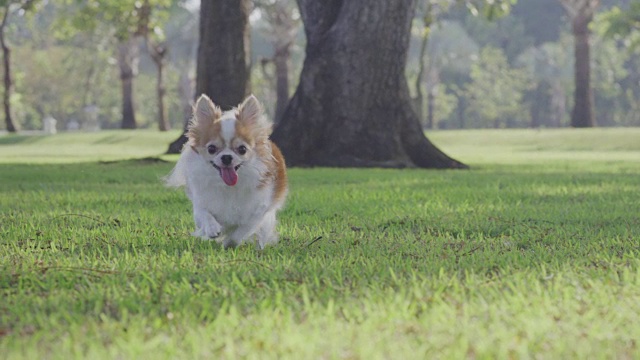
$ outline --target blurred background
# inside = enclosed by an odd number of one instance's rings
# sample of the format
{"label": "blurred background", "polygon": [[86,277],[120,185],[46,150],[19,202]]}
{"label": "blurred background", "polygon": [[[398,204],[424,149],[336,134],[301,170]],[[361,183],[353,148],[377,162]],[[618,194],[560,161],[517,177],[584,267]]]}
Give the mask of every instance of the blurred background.
{"label": "blurred background", "polygon": [[[70,0],[44,1],[10,0],[2,2],[2,48],[10,54],[11,92],[9,96],[13,126],[19,130],[65,131],[127,128],[182,129],[194,96],[200,1],[76,1]],[[419,0],[415,10],[406,75],[415,106],[425,129],[569,127],[574,98],[574,49],[575,29],[569,1],[551,0],[485,1]],[[640,64],[637,27],[640,10],[637,1],[621,0],[594,1],[593,16],[588,25],[591,32],[591,78],[596,126],[640,126]],[[255,0],[249,18],[251,33],[251,89],[264,103],[269,116],[276,118],[278,98],[291,96],[295,90],[304,59],[305,37],[300,14],[294,0]],[[123,122],[123,102],[131,101],[135,117],[134,125]],[[132,90],[129,97],[123,95],[124,82],[129,82]],[[6,121],[0,121],[0,131],[11,130]],[[160,92],[164,98],[160,109],[157,104]],[[159,73],[163,79],[162,88],[157,87]]]}

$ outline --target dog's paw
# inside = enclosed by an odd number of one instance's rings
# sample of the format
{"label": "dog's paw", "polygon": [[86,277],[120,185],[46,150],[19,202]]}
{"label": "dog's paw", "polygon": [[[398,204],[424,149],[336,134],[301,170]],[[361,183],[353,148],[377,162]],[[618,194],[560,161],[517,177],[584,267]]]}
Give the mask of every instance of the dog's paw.
{"label": "dog's paw", "polygon": [[235,241],[230,238],[225,238],[223,241],[224,250],[233,249],[239,246],[240,244],[240,242]]}
{"label": "dog's paw", "polygon": [[204,238],[205,236],[205,234],[203,230],[199,228],[198,228],[190,234],[194,237]]}
{"label": "dog's paw", "polygon": [[214,239],[219,237],[222,231],[222,229],[220,225],[216,222],[210,222],[203,227],[203,232],[204,236],[203,237],[210,239]]}
{"label": "dog's paw", "polygon": [[195,228],[197,229],[191,233],[192,236],[200,238],[207,240],[218,239],[221,234],[221,230],[222,230],[220,225],[216,223],[211,223],[213,224],[208,224],[202,227]]}

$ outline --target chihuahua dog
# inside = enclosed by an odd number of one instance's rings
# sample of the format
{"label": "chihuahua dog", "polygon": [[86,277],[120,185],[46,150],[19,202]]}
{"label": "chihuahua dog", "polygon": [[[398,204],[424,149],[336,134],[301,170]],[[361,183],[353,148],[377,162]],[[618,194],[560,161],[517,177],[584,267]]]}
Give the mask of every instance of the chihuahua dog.
{"label": "chihuahua dog", "polygon": [[201,95],[194,107],[194,113],[187,132],[188,140],[174,169],[165,179],[166,185],[172,187],[185,187],[186,193],[193,205],[193,214],[196,228],[192,235],[221,242],[225,248],[236,247],[256,235],[259,249],[278,241],[276,229],[276,212],[282,208],[288,191],[285,161],[278,147],[269,140],[273,124],[265,118],[260,102],[252,94],[236,108],[224,112],[205,95]]}

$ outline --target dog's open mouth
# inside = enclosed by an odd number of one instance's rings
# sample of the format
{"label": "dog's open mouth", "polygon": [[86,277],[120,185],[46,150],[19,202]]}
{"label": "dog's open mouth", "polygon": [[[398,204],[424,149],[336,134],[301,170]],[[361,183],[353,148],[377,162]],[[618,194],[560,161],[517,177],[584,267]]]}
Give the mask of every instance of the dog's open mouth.
{"label": "dog's open mouth", "polygon": [[231,166],[226,166],[220,167],[216,165],[212,160],[211,162],[212,166],[218,170],[220,176],[227,186],[233,186],[237,184],[238,178],[237,172],[240,167],[243,164],[239,164],[235,167]]}

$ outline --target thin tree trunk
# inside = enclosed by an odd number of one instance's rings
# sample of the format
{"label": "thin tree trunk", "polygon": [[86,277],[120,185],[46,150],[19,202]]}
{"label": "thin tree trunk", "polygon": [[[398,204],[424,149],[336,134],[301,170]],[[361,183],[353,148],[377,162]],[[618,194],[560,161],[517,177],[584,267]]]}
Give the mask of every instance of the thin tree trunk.
{"label": "thin tree trunk", "polygon": [[192,115],[193,107],[194,91],[193,82],[188,72],[183,70],[180,75],[179,86],[180,103],[183,110],[183,130],[180,136],[170,144],[167,153],[170,154],[179,154],[181,151],[184,145],[188,140],[186,136],[188,125]]}
{"label": "thin tree trunk", "polygon": [[434,127],[434,116],[435,102],[435,98],[434,89],[429,89],[427,96],[427,128],[429,129],[433,129]]}
{"label": "thin tree trunk", "polygon": [[13,83],[12,81],[11,68],[10,53],[11,51],[6,42],[5,35],[5,31],[9,13],[8,4],[4,10],[2,21],[0,24],[0,43],[3,53],[4,77],[4,86],[3,103],[5,115],[6,130],[12,133],[16,133],[17,129],[13,121],[10,101]]}
{"label": "thin tree trunk", "polygon": [[416,95],[413,101],[415,110],[421,122],[424,118],[424,111],[423,107],[424,101],[424,95],[422,89],[423,78],[424,76],[426,51],[428,46],[430,31],[433,21],[433,5],[428,2],[423,19],[423,27],[421,37],[420,48],[418,58],[418,71],[415,83],[415,91]]}
{"label": "thin tree trunk", "polygon": [[594,97],[591,85],[590,52],[590,37],[589,24],[591,21],[591,17],[583,14],[579,14],[572,20],[572,28],[574,36],[575,72],[575,82],[574,107],[572,111],[571,122],[572,127],[591,127],[595,126],[594,108]]}
{"label": "thin tree trunk", "polygon": [[122,92],[122,120],[121,129],[136,129],[137,127],[135,115],[135,110],[133,96],[133,79],[137,73],[138,51],[136,42],[134,38],[128,40],[122,41],[118,45],[118,63],[120,71],[120,75]]}
{"label": "thin tree trunk", "polygon": [[[197,59],[196,86],[196,97],[205,94],[224,109],[229,109],[240,104],[249,93],[250,85],[250,46],[248,17],[250,10],[250,0],[210,0],[201,2],[200,17],[200,36]],[[175,141],[170,144],[167,153],[179,153],[187,140],[184,131]]]}
{"label": "thin tree trunk", "polygon": [[167,131],[170,129],[170,125],[167,120],[166,115],[165,109],[164,98],[166,91],[164,84],[164,77],[163,73],[164,65],[161,60],[157,65],[157,85],[156,85],[158,113],[158,125],[160,131]]}
{"label": "thin tree trunk", "polygon": [[275,49],[274,59],[276,78],[276,93],[277,97],[275,115],[275,123],[279,122],[289,101],[289,75],[290,49],[291,43],[288,42],[279,46]]}
{"label": "thin tree trunk", "polygon": [[167,131],[170,129],[170,125],[166,117],[166,115],[164,99],[166,92],[164,81],[164,74],[165,58],[167,54],[167,48],[162,44],[153,44],[150,39],[146,39],[147,48],[153,61],[156,66],[157,74],[156,88],[157,100],[157,113],[158,127],[160,131]]}
{"label": "thin tree trunk", "polygon": [[296,166],[337,166],[467,168],[464,164],[452,159],[435,147],[424,135],[420,121],[413,107],[405,75],[411,23],[415,5],[414,0],[371,0],[366,2],[342,0],[298,0],[307,38],[306,58],[298,87],[272,137],[281,148],[289,164]]}

